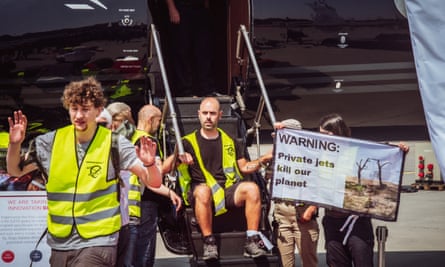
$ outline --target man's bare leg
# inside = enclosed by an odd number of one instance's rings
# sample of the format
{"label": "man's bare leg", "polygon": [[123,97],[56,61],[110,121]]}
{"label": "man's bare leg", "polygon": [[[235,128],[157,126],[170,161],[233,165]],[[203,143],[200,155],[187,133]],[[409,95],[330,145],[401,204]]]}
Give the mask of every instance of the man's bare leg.
{"label": "man's bare leg", "polygon": [[251,182],[242,182],[238,187],[235,192],[235,205],[239,207],[245,205],[245,214],[247,222],[247,235],[246,242],[244,248],[244,256],[249,257],[255,258],[265,256],[267,252],[267,250],[261,237],[261,233],[258,232],[260,217],[261,219],[261,201],[259,189],[255,183]]}
{"label": "man's bare leg", "polygon": [[247,224],[247,230],[258,230],[259,222],[261,215],[261,201],[259,189],[255,183],[251,182],[242,182],[238,187],[235,192],[235,206],[240,207],[245,206],[245,213]]}
{"label": "man's bare leg", "polygon": [[193,193],[195,201],[195,216],[200,227],[203,236],[207,236],[212,234],[212,219],[213,215],[212,206],[212,193],[210,188],[204,184],[202,184],[195,187],[195,189]]}
{"label": "man's bare leg", "polygon": [[212,197],[212,193],[210,188],[204,184],[201,184],[196,187],[193,193],[195,201],[195,216],[200,227],[202,233],[203,241],[203,260],[213,260],[219,257],[215,238],[212,234],[212,225],[213,213],[212,204],[213,206]]}

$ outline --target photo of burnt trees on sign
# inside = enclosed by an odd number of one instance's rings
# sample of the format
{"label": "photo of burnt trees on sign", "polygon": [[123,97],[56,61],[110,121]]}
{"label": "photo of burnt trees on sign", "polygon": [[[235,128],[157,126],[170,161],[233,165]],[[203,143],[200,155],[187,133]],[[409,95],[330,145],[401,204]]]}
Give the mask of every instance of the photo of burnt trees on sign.
{"label": "photo of burnt trees on sign", "polygon": [[350,210],[372,214],[376,217],[384,217],[388,219],[394,219],[396,215],[397,205],[399,193],[399,184],[390,181],[389,177],[384,177],[384,168],[391,168],[391,163],[380,159],[367,158],[356,161],[356,176],[350,176],[346,177],[345,189],[344,208]]}

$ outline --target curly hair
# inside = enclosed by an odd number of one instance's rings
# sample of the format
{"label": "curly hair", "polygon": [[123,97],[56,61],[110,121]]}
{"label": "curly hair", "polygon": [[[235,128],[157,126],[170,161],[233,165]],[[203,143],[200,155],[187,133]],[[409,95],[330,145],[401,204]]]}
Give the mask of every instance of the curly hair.
{"label": "curly hair", "polygon": [[90,101],[92,102],[95,107],[104,107],[106,104],[106,100],[101,84],[93,77],[87,77],[89,78],[79,81],[72,81],[66,86],[62,96],[61,100],[63,104],[64,108],[69,109],[69,106],[73,104],[83,105]]}

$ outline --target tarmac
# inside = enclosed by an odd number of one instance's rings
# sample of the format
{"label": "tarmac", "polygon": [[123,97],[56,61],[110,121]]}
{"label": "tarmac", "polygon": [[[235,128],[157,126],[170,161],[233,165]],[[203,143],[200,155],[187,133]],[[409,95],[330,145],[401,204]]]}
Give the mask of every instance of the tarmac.
{"label": "tarmac", "polygon": [[[374,230],[380,226],[388,228],[387,242],[381,243],[382,251],[380,259],[378,250],[379,246],[377,240],[374,249],[374,266],[403,267],[445,267],[445,191],[433,190],[419,190],[407,193],[404,189],[401,194],[397,221],[391,222],[373,219]],[[426,151],[425,142],[413,141],[406,141],[410,146],[410,150],[406,157],[402,184],[404,188],[410,187],[417,177],[417,160],[419,153]],[[155,267],[170,267],[189,266],[189,256],[171,254],[165,248],[159,235],[157,245]],[[323,215],[323,209],[320,209],[320,215],[318,219],[321,231],[318,246],[318,252],[319,266],[327,266],[325,259],[324,237],[321,225],[321,219]],[[272,144],[261,144],[259,148],[260,155],[271,149]],[[255,145],[248,148],[252,159],[257,157],[258,147]],[[298,255],[296,266],[301,266]]]}

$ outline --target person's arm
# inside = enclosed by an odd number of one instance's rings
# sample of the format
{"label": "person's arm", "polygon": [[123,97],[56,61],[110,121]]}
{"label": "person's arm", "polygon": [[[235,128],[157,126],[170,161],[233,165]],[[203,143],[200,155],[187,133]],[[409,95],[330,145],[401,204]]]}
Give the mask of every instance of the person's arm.
{"label": "person's arm", "polygon": [[22,169],[20,168],[21,154],[21,146],[25,138],[27,125],[27,119],[20,109],[19,111],[14,111],[13,118],[8,117],[9,129],[9,142],[6,161],[7,163],[7,171],[9,175],[19,177],[31,171],[36,168],[35,164],[30,164],[26,166]]}
{"label": "person's arm", "polygon": [[162,184],[161,185],[159,188],[148,187],[149,189],[155,193],[162,195],[169,198],[176,207],[176,211],[177,211],[181,208],[182,204],[182,202],[181,197],[180,197],[172,190],[168,187]]}
{"label": "person's arm", "polygon": [[249,161],[245,156],[246,150],[243,143],[235,140],[235,149],[237,157],[237,162],[239,170],[242,174],[249,174],[253,173],[257,171],[262,167],[264,167],[267,162],[271,161],[273,157],[272,150],[267,153],[266,154],[261,156],[257,159]]}
{"label": "person's arm", "polygon": [[193,158],[191,154],[187,152],[186,152],[182,155],[175,155],[173,154],[166,158],[164,160],[162,164],[161,170],[162,174],[165,174],[171,171],[173,166],[174,169],[178,164],[179,162],[184,163],[188,165],[194,164],[194,162]]}
{"label": "person's arm", "polygon": [[130,167],[130,171],[139,177],[142,182],[148,187],[159,188],[162,182],[162,176],[156,163],[156,142],[147,137],[140,137],[140,146],[136,146],[136,154],[143,164],[143,165],[137,163]]}
{"label": "person's arm", "polygon": [[[163,184],[158,188],[148,187],[149,189],[155,193],[162,195],[169,198],[175,206],[178,212],[182,205],[182,199],[172,190],[168,187]],[[164,162],[161,161],[159,157],[156,157],[156,164],[162,176],[166,174],[166,173],[170,171],[164,172]],[[172,160],[169,160],[169,163],[172,164]],[[171,168],[171,164],[170,167],[168,168]],[[171,157],[167,158],[168,159]]]}
{"label": "person's arm", "polygon": [[240,172],[244,173],[245,174],[249,174],[257,171],[268,162],[272,159],[273,155],[272,154],[272,150],[264,155],[259,157],[258,159],[251,161],[247,161],[247,159],[243,158],[238,159],[237,161]]}
{"label": "person's arm", "polygon": [[167,5],[169,13],[170,21],[171,23],[175,24],[179,24],[180,22],[180,15],[178,11],[174,2],[174,0],[166,0]]}
{"label": "person's arm", "polygon": [[171,155],[164,159],[164,160],[162,163],[161,169],[161,173],[164,175],[172,171],[172,169],[176,167],[177,156],[176,156],[173,154],[171,154]]}

